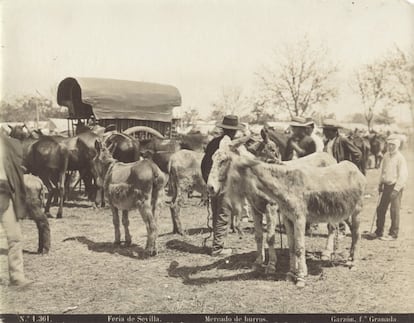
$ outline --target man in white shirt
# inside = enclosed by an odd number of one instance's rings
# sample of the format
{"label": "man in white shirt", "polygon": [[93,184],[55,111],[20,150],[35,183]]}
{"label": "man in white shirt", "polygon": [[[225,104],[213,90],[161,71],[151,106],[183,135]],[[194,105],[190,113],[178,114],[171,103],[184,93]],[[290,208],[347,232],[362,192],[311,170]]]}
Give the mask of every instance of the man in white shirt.
{"label": "man in white shirt", "polygon": [[[374,235],[382,240],[396,240],[398,237],[399,229],[400,211],[401,201],[403,190],[408,178],[408,172],[405,158],[404,157],[399,150],[400,144],[400,138],[396,135],[392,134],[387,139],[387,151],[384,155],[381,168],[379,188],[379,192],[382,193],[380,202],[377,208],[377,213],[376,230]],[[391,226],[389,230],[389,236],[383,236],[385,217],[388,207],[390,204]]]}

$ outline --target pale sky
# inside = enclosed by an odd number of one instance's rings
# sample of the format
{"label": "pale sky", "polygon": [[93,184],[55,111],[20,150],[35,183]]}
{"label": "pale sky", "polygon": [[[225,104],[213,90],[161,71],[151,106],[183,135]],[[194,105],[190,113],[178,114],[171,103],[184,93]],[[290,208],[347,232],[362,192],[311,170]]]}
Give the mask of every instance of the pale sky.
{"label": "pale sky", "polygon": [[[341,116],[358,111],[362,105],[348,87],[350,74],[362,64],[369,63],[378,58],[395,45],[406,51],[414,48],[414,6],[403,0],[356,0],[352,1],[338,0],[215,0],[168,0],[164,1],[152,0],[133,1],[129,0],[72,0],[68,1],[42,0],[4,0],[0,2],[2,25],[1,45],[2,95],[5,99],[22,94],[34,94],[38,91],[45,96],[55,97],[58,82],[69,76],[100,77],[162,83],[177,86],[182,96],[183,107],[191,106],[198,108],[203,117],[211,111],[211,104],[218,96],[223,87],[240,86],[247,95],[255,86],[254,74],[269,58],[272,51],[288,41],[295,42],[307,35],[311,42],[328,48],[332,60],[337,62],[340,69],[337,80],[341,95],[327,107]],[[397,115],[404,116],[405,111],[396,110]]]}

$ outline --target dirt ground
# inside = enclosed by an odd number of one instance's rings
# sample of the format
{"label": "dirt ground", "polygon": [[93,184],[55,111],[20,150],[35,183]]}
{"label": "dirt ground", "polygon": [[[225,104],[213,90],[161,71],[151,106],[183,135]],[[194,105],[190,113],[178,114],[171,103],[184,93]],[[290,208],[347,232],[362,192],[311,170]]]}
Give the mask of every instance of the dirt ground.
{"label": "dirt ground", "polygon": [[[343,313],[378,312],[385,313],[414,312],[413,276],[414,272],[414,225],[413,216],[414,188],[412,178],[404,192],[401,211],[400,236],[398,240],[389,242],[368,239],[364,233],[361,243],[361,259],[359,267],[353,271],[342,265],[321,261],[320,255],[326,236],[326,225],[320,225],[318,231],[306,240],[307,246],[309,275],[306,288],[299,290],[291,283],[284,280],[288,267],[287,240],[283,234],[283,249],[278,235],[278,262],[276,275],[270,277],[251,271],[255,253],[253,225],[250,221],[241,223],[245,234],[241,239],[235,234],[229,234],[228,245],[237,249],[236,254],[224,259],[212,258],[203,246],[204,239],[209,236],[207,228],[207,209],[197,206],[198,199],[190,199],[186,208],[182,212],[182,222],[189,233],[185,236],[173,235],[169,209],[165,205],[159,224],[159,254],[152,258],[144,258],[142,253],[146,238],[146,231],[142,220],[137,212],[130,213],[130,226],[134,244],[129,248],[113,246],[114,232],[109,209],[94,209],[84,200],[67,202],[62,220],[50,219],[52,238],[52,249],[48,255],[37,255],[37,234],[35,224],[29,220],[23,220],[25,270],[29,279],[36,280],[36,285],[24,291],[17,291],[8,287],[7,248],[4,232],[0,230],[0,313],[47,313],[51,314],[124,313]],[[378,170],[368,170],[368,183],[362,215],[361,232],[370,231],[377,199]],[[414,173],[414,152],[406,148],[403,152],[408,161],[410,178]],[[348,236],[340,241],[339,257],[347,254],[352,239]],[[171,269],[171,262],[178,262],[178,267]],[[387,215],[386,230],[389,226],[389,215]]]}

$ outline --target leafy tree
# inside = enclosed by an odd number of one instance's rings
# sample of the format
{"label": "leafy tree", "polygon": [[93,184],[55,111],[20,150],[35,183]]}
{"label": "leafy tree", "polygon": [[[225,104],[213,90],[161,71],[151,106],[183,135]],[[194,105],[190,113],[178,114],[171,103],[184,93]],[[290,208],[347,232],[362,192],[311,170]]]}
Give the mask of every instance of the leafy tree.
{"label": "leafy tree", "polygon": [[364,113],[355,113],[351,115],[347,118],[347,121],[354,123],[360,123],[365,124],[366,122],[366,118]]}
{"label": "leafy tree", "polygon": [[12,102],[2,101],[0,103],[0,121],[19,122],[23,122],[35,120],[44,121],[50,118],[67,118],[67,108],[61,108],[55,105],[52,100],[44,97],[31,96],[25,95],[12,100]]}
{"label": "leafy tree", "polygon": [[337,93],[337,89],[331,84],[331,80],[337,69],[329,61],[327,55],[327,51],[321,48],[312,48],[308,39],[304,40],[293,45],[289,44],[280,52],[274,51],[271,62],[265,66],[257,75],[260,82],[264,97],[276,107],[281,110],[287,111],[291,117],[295,116],[310,115],[316,108],[324,105],[336,97]]}
{"label": "leafy tree", "polygon": [[183,114],[182,121],[184,126],[187,127],[191,125],[195,125],[197,120],[199,117],[199,113],[197,110],[197,109],[189,107],[185,112],[184,110],[184,116]]}
{"label": "leafy tree", "polygon": [[221,120],[224,115],[230,114],[234,114],[240,116],[246,116],[249,106],[248,99],[242,95],[242,89],[239,87],[223,87],[219,96],[217,100],[213,102],[213,110],[211,114],[211,119],[216,120]]}
{"label": "leafy tree", "polygon": [[377,115],[375,115],[374,119],[376,123],[380,124],[389,125],[394,123],[395,122],[395,118],[389,114],[389,110],[385,108]]}

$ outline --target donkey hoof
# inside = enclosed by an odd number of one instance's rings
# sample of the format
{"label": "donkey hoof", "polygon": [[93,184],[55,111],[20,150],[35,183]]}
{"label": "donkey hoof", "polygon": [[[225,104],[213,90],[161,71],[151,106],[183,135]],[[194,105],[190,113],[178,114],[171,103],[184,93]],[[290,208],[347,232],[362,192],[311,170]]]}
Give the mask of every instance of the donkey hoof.
{"label": "donkey hoof", "polygon": [[120,245],[121,244],[119,240],[115,240],[113,244],[114,246],[119,247]]}
{"label": "donkey hoof", "polygon": [[183,231],[184,230],[174,229],[172,233],[174,234],[178,234],[182,236],[184,236],[185,235]]}
{"label": "donkey hoof", "polygon": [[276,270],[275,266],[269,265],[267,266],[266,266],[265,270],[265,274],[268,275],[272,275],[276,274]]}
{"label": "donkey hoof", "polygon": [[325,253],[326,254],[322,254],[321,256],[321,260],[323,261],[327,261],[331,260],[331,255],[329,255]]}
{"label": "donkey hoof", "polygon": [[292,272],[288,272],[286,275],[285,280],[291,282],[296,282],[296,275]]}
{"label": "donkey hoof", "polygon": [[263,265],[260,263],[257,262],[253,263],[252,267],[253,271],[259,272],[263,271]]}
{"label": "donkey hoof", "polygon": [[352,261],[347,261],[345,265],[351,270],[353,270],[353,271],[357,269],[357,268],[356,264]]}
{"label": "donkey hoof", "polygon": [[125,243],[125,247],[127,247],[131,246],[132,242],[131,240],[126,240]]}
{"label": "donkey hoof", "polygon": [[305,285],[305,280],[302,278],[297,278],[296,285],[296,287],[300,288],[304,288],[306,284]]}
{"label": "donkey hoof", "polygon": [[40,248],[40,246],[37,251],[38,254],[45,255],[43,254],[48,254],[49,250],[49,248],[44,247]]}
{"label": "donkey hoof", "polygon": [[146,249],[145,252],[146,256],[151,257],[156,256],[158,252],[157,251],[156,249],[150,248],[151,249]]}
{"label": "donkey hoof", "polygon": [[56,217],[58,219],[62,219],[62,214],[60,213],[58,213]]}

